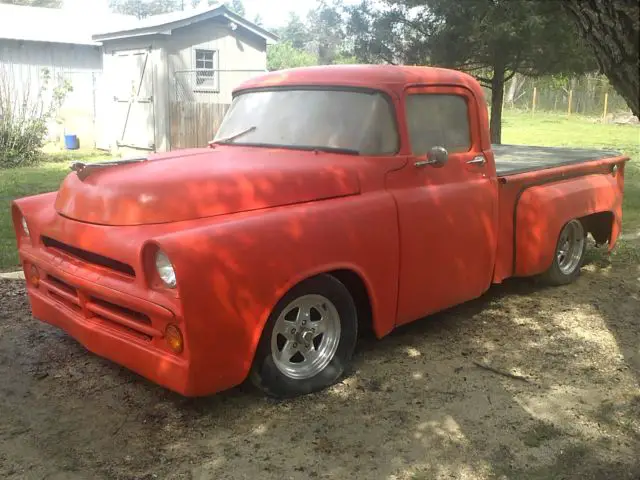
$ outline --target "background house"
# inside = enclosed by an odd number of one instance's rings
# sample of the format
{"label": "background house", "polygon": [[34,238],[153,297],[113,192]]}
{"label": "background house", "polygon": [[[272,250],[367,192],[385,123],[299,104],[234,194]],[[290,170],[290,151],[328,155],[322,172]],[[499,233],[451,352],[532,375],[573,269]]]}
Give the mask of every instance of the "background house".
{"label": "background house", "polygon": [[63,80],[72,87],[57,121],[51,122],[49,130],[52,138],[61,137],[66,129],[78,134],[89,147],[94,144],[96,105],[102,69],[102,54],[100,44],[92,40],[91,36],[97,28],[97,21],[102,25],[129,25],[136,19],[119,15],[102,15],[98,17],[80,17],[77,12],[61,9],[39,8],[0,4],[0,98],[21,109],[24,104],[32,105],[39,94],[43,92],[45,104],[49,97],[53,86]]}
{"label": "background house", "polygon": [[52,85],[65,80],[72,87],[56,120],[50,123],[51,140],[58,140],[66,133],[78,135],[82,146],[114,150],[166,151],[172,149],[206,145],[213,137],[230,103],[233,88],[246,79],[266,71],[266,46],[277,39],[274,35],[222,6],[157,15],[141,20],[128,16],[101,13],[94,15],[62,9],[37,8],[0,4],[0,94],[19,106],[27,98],[33,102],[49,77],[49,96]]}
{"label": "background house", "polygon": [[274,35],[234,13],[224,6],[201,10],[178,12],[150,17],[141,21],[132,28],[96,34],[92,38],[103,45],[103,71],[106,91],[101,97],[97,120],[100,137],[99,148],[160,151],[206,145],[213,137],[230,102],[233,88],[248,78],[265,72],[267,43],[277,40]]}

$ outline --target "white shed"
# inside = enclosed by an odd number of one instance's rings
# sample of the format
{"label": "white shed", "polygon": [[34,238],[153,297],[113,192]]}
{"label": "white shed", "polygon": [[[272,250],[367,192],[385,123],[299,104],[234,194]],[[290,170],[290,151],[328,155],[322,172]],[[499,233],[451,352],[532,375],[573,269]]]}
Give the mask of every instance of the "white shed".
{"label": "white shed", "polygon": [[233,88],[246,79],[266,71],[266,44],[277,40],[275,35],[234,13],[223,5],[205,10],[186,11],[154,16],[141,21],[132,29],[95,34],[92,39],[103,44],[103,73],[108,90],[102,94],[98,120],[102,133],[99,147],[112,150],[129,149],[144,151],[160,151],[205,145],[212,138],[230,102]]}

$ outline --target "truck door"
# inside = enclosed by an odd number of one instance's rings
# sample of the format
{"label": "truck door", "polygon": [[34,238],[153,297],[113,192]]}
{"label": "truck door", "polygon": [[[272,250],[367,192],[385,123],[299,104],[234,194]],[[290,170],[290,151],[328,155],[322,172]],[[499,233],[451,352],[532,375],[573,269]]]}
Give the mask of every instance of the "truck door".
{"label": "truck door", "polygon": [[[470,91],[461,86],[408,88],[404,97],[401,125],[405,124],[403,136],[411,151],[406,167],[387,176],[387,187],[396,200],[399,217],[400,245],[400,265],[398,311],[398,324],[406,323],[426,315],[480,296],[489,288],[494,266],[497,238],[497,186],[492,156],[484,156],[481,146],[480,120],[477,101]],[[448,151],[447,161],[442,167],[426,163],[426,154],[434,147],[443,147]]]}

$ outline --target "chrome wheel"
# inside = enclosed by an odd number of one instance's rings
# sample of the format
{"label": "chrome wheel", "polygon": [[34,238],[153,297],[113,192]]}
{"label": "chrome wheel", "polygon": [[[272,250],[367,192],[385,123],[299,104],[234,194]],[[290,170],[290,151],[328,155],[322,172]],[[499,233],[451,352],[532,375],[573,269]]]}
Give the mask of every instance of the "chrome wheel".
{"label": "chrome wheel", "polygon": [[585,238],[584,229],[581,222],[577,220],[573,220],[566,224],[561,233],[559,239],[556,254],[558,267],[563,274],[568,275],[572,274],[579,266],[581,261],[584,248]]}
{"label": "chrome wheel", "polygon": [[341,323],[339,314],[334,304],[322,295],[311,294],[298,297],[285,307],[276,320],[271,337],[271,354],[274,362],[279,371],[289,378],[300,380],[313,377],[322,371],[332,360],[338,347],[341,336]]}

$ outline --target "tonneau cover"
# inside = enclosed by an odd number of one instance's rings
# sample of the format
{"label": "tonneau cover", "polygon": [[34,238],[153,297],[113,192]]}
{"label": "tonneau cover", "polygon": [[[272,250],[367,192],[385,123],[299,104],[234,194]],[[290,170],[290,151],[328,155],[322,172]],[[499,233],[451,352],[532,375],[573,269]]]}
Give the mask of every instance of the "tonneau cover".
{"label": "tonneau cover", "polygon": [[620,156],[623,154],[614,150],[549,147],[518,145],[506,145],[492,145],[495,157],[497,176],[505,176],[573,164]]}

